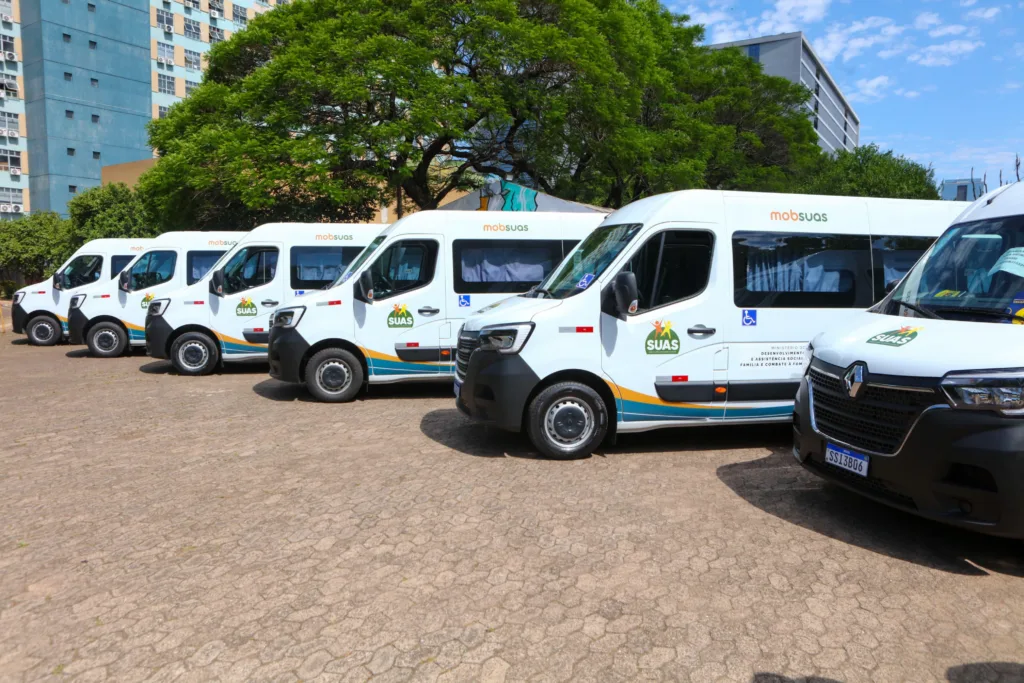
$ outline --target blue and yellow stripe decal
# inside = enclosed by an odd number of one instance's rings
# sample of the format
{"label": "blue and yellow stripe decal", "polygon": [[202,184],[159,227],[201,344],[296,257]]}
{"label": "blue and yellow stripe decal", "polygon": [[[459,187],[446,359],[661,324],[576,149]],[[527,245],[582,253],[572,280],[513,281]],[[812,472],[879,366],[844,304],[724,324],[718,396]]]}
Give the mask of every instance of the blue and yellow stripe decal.
{"label": "blue and yellow stripe decal", "polygon": [[404,361],[393,355],[384,354],[365,347],[359,347],[367,360],[369,375],[386,376],[421,375],[426,374],[454,374],[454,361],[430,361],[418,362]]}
{"label": "blue and yellow stripe decal", "polygon": [[237,354],[264,354],[268,352],[268,344],[263,344],[251,343],[244,340],[225,335],[215,330],[213,331],[220,343],[222,353],[226,355]]}
{"label": "blue and yellow stripe decal", "polygon": [[792,402],[781,405],[763,404],[723,405],[666,402],[658,397],[631,390],[616,384],[606,379],[606,382],[616,397],[616,406],[619,422],[680,421],[718,419],[752,419],[790,416],[793,410]]}
{"label": "blue and yellow stripe decal", "polygon": [[120,320],[128,332],[129,336],[129,341],[134,342],[145,342],[145,328],[138,326],[123,320]]}
{"label": "blue and yellow stripe decal", "polygon": [[69,333],[69,327],[68,318],[58,315],[60,314],[55,314],[58,319],[62,327],[62,331],[65,335]]}

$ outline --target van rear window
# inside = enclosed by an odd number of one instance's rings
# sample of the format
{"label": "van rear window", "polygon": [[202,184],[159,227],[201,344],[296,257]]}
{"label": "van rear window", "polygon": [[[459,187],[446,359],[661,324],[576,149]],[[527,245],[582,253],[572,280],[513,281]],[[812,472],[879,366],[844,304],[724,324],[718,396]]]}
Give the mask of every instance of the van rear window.
{"label": "van rear window", "polygon": [[350,262],[362,252],[362,247],[320,246],[297,246],[291,248],[291,273],[290,284],[292,289],[299,290],[321,289],[332,283],[345,269]]}
{"label": "van rear window", "polygon": [[486,293],[516,293],[525,292],[542,281],[564,258],[564,245],[562,240],[455,240],[453,244],[454,281],[456,294]]}
{"label": "van rear window", "polygon": [[203,278],[210,269],[224,253],[223,251],[202,250],[204,251],[188,251],[186,258],[186,264],[187,268],[186,272],[187,284],[191,285]]}
{"label": "van rear window", "polygon": [[743,308],[867,308],[873,304],[871,245],[868,235],[850,235],[759,232],[735,232],[733,238],[734,298],[735,306]]}
{"label": "van rear window", "polygon": [[111,258],[111,271],[110,275],[111,279],[117,277],[122,270],[135,258],[135,255],[113,255]]}

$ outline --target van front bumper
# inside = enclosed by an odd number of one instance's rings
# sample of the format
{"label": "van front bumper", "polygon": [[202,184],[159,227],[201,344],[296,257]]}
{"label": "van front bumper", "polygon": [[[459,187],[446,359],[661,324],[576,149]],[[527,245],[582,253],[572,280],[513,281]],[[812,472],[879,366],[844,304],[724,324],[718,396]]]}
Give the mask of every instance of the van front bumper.
{"label": "van front bumper", "polygon": [[12,328],[14,333],[21,334],[25,334],[25,325],[27,324],[28,316],[27,311],[19,304],[14,304],[12,307],[11,318],[12,316]]}
{"label": "van front bumper", "polygon": [[85,331],[89,318],[78,308],[69,310],[68,322],[69,336],[69,340],[71,344],[81,344],[85,343]]}
{"label": "van front bumper", "polygon": [[268,348],[269,372],[272,377],[283,382],[302,383],[301,362],[311,346],[295,328],[288,329],[272,327],[270,332]]}
{"label": "van front bumper", "polygon": [[147,315],[145,326],[146,340],[146,351],[149,356],[159,359],[169,359],[168,341],[174,331],[162,316],[151,316]]}
{"label": "van front bumper", "polygon": [[520,432],[522,428],[524,412],[530,395],[541,379],[519,355],[502,354],[495,351],[475,350],[470,357],[465,377],[455,379],[460,384],[456,404],[459,410],[476,421],[510,431]]}
{"label": "van front bumper", "polygon": [[794,410],[794,455],[803,467],[818,476],[871,499],[929,519],[997,536],[1024,538],[1024,419],[1004,417],[994,412],[934,408],[923,412],[894,456],[868,455],[870,459],[867,478],[825,462],[825,443],[836,443],[815,430],[812,424],[806,377],[801,383]]}

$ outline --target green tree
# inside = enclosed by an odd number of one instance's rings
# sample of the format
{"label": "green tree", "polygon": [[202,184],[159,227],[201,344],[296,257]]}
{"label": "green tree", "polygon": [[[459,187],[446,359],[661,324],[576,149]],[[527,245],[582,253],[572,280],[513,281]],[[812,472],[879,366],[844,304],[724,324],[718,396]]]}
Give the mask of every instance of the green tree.
{"label": "green tree", "polygon": [[454,189],[473,184],[476,173],[498,173],[561,196],[617,206],[650,193],[689,187],[780,188],[817,154],[812,129],[802,108],[808,92],[783,80],[764,76],[757,64],[735,51],[711,51],[698,45],[703,31],[651,0],[305,0],[263,14],[229,40],[212,47],[205,83],[150,126],[150,141],[162,158],[139,182],[148,211],[166,228],[245,228],[270,220],[365,220],[400,187],[418,208],[434,208]]}
{"label": "green tree", "polygon": [[33,212],[16,219],[7,221],[0,221],[0,267],[21,273],[28,282],[40,281],[71,255],[75,249],[70,247],[68,222],[53,212]]}
{"label": "green tree", "polygon": [[935,181],[934,170],[890,151],[881,151],[876,144],[857,147],[854,151],[841,150],[834,155],[822,155],[802,185],[802,191],[811,194],[938,200],[940,196]]}
{"label": "green tree", "polygon": [[153,236],[159,232],[146,220],[143,203],[135,191],[123,183],[111,183],[106,185],[92,187],[76,195],[67,205],[70,239],[75,249],[92,239],[111,238],[144,237]]}

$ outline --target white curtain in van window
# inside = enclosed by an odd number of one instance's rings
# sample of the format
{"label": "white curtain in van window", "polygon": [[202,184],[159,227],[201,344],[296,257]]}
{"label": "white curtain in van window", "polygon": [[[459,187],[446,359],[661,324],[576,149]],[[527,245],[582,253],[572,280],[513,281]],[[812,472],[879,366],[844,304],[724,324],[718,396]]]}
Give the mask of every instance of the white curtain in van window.
{"label": "white curtain in van window", "polygon": [[296,266],[298,273],[298,278],[304,281],[332,281],[337,277],[343,256],[341,253],[327,253],[323,252],[315,253],[306,252],[297,255],[301,260]]}
{"label": "white curtain in van window", "polygon": [[461,272],[463,282],[541,282],[555,265],[550,248],[540,247],[485,247],[463,249],[461,255]]}
{"label": "white curtain in van window", "polygon": [[748,255],[746,275],[747,291],[778,292],[846,292],[853,288],[856,258],[853,253],[844,251],[827,251],[804,256],[800,252],[784,249],[769,250],[751,250]]}

